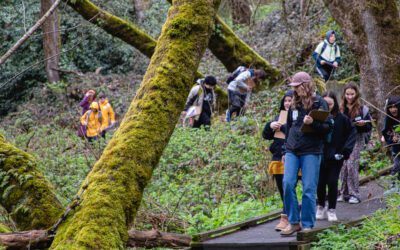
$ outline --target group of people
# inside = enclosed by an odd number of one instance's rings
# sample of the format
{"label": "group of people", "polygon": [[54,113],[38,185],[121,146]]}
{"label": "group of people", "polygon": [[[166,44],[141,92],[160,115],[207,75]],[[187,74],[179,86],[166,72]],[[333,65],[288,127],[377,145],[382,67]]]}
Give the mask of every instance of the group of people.
{"label": "group of people", "polygon": [[[372,119],[368,107],[361,104],[361,95],[357,84],[350,82],[343,89],[340,103],[334,91],[327,91],[320,96],[315,89],[315,85],[310,75],[305,72],[298,72],[292,77],[290,85],[293,89],[288,91],[281,100],[280,108],[281,112],[274,120],[267,123],[263,131],[263,137],[268,140],[273,140],[270,149],[273,158],[268,167],[268,172],[274,176],[283,204],[283,213],[276,230],[281,232],[281,236],[289,236],[300,230],[308,230],[314,227],[316,220],[338,221],[336,206],[337,202],[347,202],[351,204],[356,204],[361,202],[359,187],[359,174],[360,152],[368,142],[372,128]],[[266,78],[264,70],[252,69],[240,66],[227,78],[229,107],[226,113],[225,121],[230,122],[233,117],[242,115],[249,101],[250,95],[257,82]],[[214,76],[209,76],[198,81],[198,85],[194,86],[191,91],[182,114],[191,120],[191,125],[196,128],[211,125],[211,117],[216,98],[214,91],[217,81]],[[341,64],[340,50],[336,42],[336,33],[332,29],[326,33],[326,38],[318,44],[313,54],[316,72],[325,82],[329,81],[334,73]],[[383,131],[383,140],[391,148],[394,159],[393,175],[400,179],[400,161],[398,155],[400,151],[400,137],[396,132],[396,128],[400,123],[400,97],[390,97],[387,101],[387,114]],[[302,184],[302,201],[300,207],[297,199],[296,190],[298,179]],[[326,115],[324,119],[312,116],[314,110]],[[285,122],[280,119],[282,111],[286,112]],[[341,182],[341,189],[338,188],[339,178]]]}
{"label": "group of people", "polygon": [[96,93],[94,90],[90,90],[85,93],[84,99],[79,103],[82,110],[80,121],[80,125],[78,129],[78,135],[86,139],[90,142],[96,141],[100,137],[105,139],[107,131],[114,127],[115,123],[115,114],[111,105],[108,101],[107,96],[103,93],[99,93],[99,101],[96,101]]}

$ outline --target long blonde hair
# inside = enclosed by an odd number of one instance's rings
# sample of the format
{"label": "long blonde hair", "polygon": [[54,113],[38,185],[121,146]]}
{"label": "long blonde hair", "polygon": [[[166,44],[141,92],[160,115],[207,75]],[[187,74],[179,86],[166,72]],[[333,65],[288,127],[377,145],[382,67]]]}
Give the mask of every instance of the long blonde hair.
{"label": "long blonde hair", "polygon": [[306,110],[310,110],[312,107],[314,101],[315,85],[312,81],[308,82],[304,82],[301,86],[298,87],[303,87],[304,90],[306,94],[306,96],[299,96],[295,90],[294,92],[294,96],[293,100],[292,107],[295,108],[302,106]]}

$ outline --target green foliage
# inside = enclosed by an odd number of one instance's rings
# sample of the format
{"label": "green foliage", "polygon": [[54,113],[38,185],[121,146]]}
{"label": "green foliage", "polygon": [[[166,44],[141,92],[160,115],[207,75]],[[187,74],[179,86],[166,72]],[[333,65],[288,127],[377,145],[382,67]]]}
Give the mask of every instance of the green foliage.
{"label": "green foliage", "polygon": [[380,150],[381,148],[381,144],[379,143],[371,143],[365,150],[361,151],[360,164],[360,174],[365,176],[374,175],[380,170],[386,168],[391,165],[391,162],[389,158],[385,153]]}
{"label": "green foliage", "polygon": [[[313,249],[321,249],[328,250],[341,249],[345,250],[360,249],[400,249],[400,239],[392,236],[398,236],[400,231],[400,212],[399,208],[400,204],[400,194],[394,194],[386,199],[388,206],[388,210],[380,210],[374,213],[372,217],[365,220],[361,227],[357,227],[349,229],[343,226],[339,226],[336,230],[327,230],[320,234],[319,235],[319,241],[313,245]],[[394,241],[389,240],[394,238]]]}

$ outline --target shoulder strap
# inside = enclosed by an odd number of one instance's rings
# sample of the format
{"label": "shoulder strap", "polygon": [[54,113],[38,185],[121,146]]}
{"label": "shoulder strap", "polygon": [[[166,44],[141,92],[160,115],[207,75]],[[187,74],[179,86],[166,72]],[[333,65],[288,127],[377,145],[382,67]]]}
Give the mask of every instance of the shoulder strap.
{"label": "shoulder strap", "polygon": [[98,112],[98,119],[101,125],[102,121],[102,113],[100,109]]}
{"label": "shoulder strap", "polygon": [[323,45],[321,49],[321,51],[319,55],[321,57],[327,46],[327,44],[324,40]]}

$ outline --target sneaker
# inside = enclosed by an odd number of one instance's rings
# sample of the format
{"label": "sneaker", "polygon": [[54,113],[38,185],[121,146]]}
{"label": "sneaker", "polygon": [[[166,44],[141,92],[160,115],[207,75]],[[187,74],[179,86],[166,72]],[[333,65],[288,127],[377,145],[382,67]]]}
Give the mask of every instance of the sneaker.
{"label": "sneaker", "polygon": [[337,199],[337,202],[344,202],[344,196],[343,195],[339,195]]}
{"label": "sneaker", "polygon": [[327,212],[328,221],[331,222],[333,222],[338,221],[335,209],[329,209]]}
{"label": "sneaker", "polygon": [[275,231],[281,231],[285,229],[289,224],[287,215],[285,214],[281,214],[280,222],[278,224],[275,228]]}
{"label": "sneaker", "polygon": [[319,220],[323,220],[327,218],[326,215],[326,211],[325,207],[323,207],[319,205],[317,207],[316,215],[316,219]]}
{"label": "sneaker", "polygon": [[360,203],[360,200],[357,198],[353,196],[351,196],[349,200],[349,203],[352,204],[356,204]]}
{"label": "sneaker", "polygon": [[287,227],[280,232],[281,236],[285,237],[290,236],[299,231],[301,231],[301,229],[300,224],[289,224]]}
{"label": "sneaker", "polygon": [[391,195],[394,194],[400,193],[400,188],[397,186],[392,186],[390,189],[385,191],[383,195],[386,197]]}
{"label": "sneaker", "polygon": [[303,232],[307,232],[312,230],[312,228],[307,227],[302,229]]}

